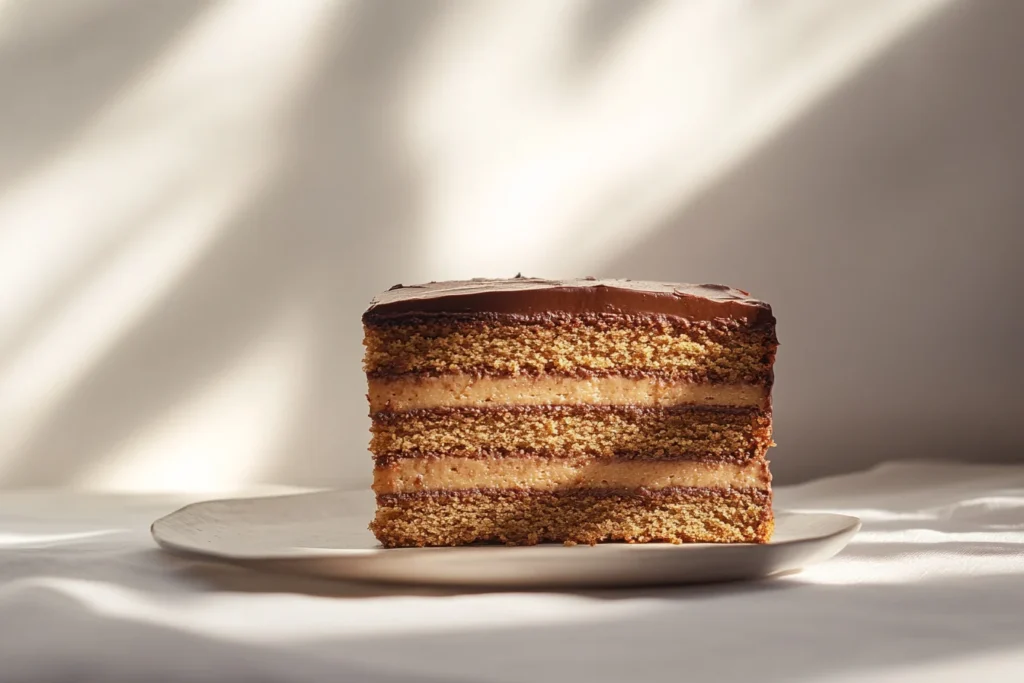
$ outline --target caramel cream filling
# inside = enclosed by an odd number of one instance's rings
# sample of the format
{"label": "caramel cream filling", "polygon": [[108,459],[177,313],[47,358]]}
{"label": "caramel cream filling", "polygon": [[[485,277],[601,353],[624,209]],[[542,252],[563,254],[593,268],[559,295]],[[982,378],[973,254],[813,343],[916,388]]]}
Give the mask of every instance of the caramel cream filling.
{"label": "caramel cream filling", "polygon": [[769,489],[770,479],[767,463],[762,460],[741,464],[722,462],[619,460],[593,459],[549,459],[530,457],[487,459],[470,459],[453,457],[403,459],[375,469],[373,489],[377,494],[411,493],[421,491],[489,488],[546,491],[571,488],[618,489],[685,487],[742,488]]}
{"label": "caramel cream filling", "polygon": [[493,405],[568,405],[575,404],[667,407],[682,404],[737,406],[764,406],[768,395],[768,388],[753,384],[704,384],[648,378],[631,378],[619,376],[602,376],[581,378],[552,376],[480,377],[466,374],[446,375],[370,379],[368,395],[371,412],[412,410],[445,407],[487,407]]}

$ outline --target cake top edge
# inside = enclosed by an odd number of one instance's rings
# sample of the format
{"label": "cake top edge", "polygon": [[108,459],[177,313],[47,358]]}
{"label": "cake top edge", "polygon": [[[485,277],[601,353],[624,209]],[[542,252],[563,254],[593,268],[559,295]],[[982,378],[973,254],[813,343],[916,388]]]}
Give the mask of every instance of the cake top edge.
{"label": "cake top edge", "polygon": [[547,313],[607,313],[668,315],[697,319],[738,318],[754,324],[774,324],[770,306],[742,290],[718,284],[689,284],[615,279],[579,278],[553,280],[518,276],[510,279],[477,278],[472,280],[433,282],[417,285],[397,285],[375,297],[364,315],[364,319],[383,318],[400,315],[457,313],[461,314],[484,313],[520,315],[535,315]]}

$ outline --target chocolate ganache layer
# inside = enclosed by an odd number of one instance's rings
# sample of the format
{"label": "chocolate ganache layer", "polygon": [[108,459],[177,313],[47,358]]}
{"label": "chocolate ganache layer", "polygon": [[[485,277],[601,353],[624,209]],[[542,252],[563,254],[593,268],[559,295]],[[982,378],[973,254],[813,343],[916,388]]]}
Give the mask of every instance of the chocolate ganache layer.
{"label": "chocolate ganache layer", "polygon": [[677,284],[656,282],[586,278],[554,280],[519,277],[512,279],[477,279],[465,281],[435,282],[419,285],[396,285],[373,300],[363,316],[364,324],[383,324],[393,317],[415,314],[455,315],[462,314],[496,314],[533,317],[551,313],[575,314],[602,313],[673,316],[698,321],[732,319],[756,328],[771,327],[776,322],[770,306],[741,290],[717,284]]}

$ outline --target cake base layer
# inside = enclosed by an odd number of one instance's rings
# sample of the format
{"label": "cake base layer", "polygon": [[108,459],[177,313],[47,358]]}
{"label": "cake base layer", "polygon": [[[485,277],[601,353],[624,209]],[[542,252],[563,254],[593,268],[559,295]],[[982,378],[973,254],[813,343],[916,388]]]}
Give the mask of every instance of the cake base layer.
{"label": "cake base layer", "polygon": [[384,547],[458,546],[479,543],[501,543],[509,545],[531,545],[546,542],[587,545],[613,541],[635,543],[740,542],[765,543],[770,539],[774,526],[770,491],[757,489],[676,488],[651,491],[624,491],[584,489],[541,492],[506,490],[477,490],[378,495],[378,509],[370,529]]}

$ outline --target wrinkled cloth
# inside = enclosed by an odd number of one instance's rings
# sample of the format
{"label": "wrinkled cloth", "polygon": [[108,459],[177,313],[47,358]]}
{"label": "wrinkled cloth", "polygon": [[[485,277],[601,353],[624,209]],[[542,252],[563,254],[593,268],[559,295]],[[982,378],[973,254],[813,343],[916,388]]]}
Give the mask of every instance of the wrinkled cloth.
{"label": "wrinkled cloth", "polygon": [[189,500],[171,497],[124,497],[51,491],[0,493],[0,681],[481,681],[784,681],[1004,681],[1024,679],[1024,466],[900,462],[776,491],[778,509],[832,511],[859,516],[865,525],[851,545],[833,560],[784,577],[743,584],[570,592],[464,592],[423,587],[380,587],[273,575],[173,556],[155,547],[148,524]]}

